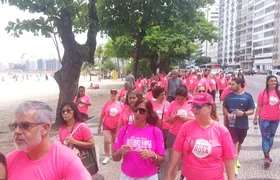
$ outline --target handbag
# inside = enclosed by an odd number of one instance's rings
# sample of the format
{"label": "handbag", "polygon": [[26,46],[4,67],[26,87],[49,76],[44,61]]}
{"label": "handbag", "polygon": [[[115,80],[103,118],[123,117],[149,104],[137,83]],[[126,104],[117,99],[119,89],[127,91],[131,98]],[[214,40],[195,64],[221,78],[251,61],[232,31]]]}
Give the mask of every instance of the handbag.
{"label": "handbag", "polygon": [[[83,148],[76,146],[74,146],[73,149],[74,153],[75,151],[76,153],[81,160],[83,164],[90,174],[93,175],[97,173],[99,171],[97,159],[96,148],[94,147],[91,149]],[[86,124],[84,123],[80,123],[72,132],[70,135],[72,136],[78,129],[82,124]]]}

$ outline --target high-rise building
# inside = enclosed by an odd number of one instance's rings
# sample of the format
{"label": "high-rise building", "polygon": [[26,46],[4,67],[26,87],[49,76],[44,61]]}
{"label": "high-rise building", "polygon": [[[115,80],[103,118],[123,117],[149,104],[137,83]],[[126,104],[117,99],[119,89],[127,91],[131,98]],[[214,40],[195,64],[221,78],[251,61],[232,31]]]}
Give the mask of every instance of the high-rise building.
{"label": "high-rise building", "polygon": [[235,61],[240,63],[240,67],[246,69],[252,68],[254,60],[253,60],[252,39],[253,34],[254,4],[254,0],[237,0],[237,16],[236,25],[237,23],[236,32],[236,36],[235,57]]}
{"label": "high-rise building", "polygon": [[263,70],[271,69],[273,68],[272,61],[273,54],[274,52],[275,40],[275,35],[278,34],[276,31],[277,28],[275,26],[277,25],[276,20],[276,5],[279,4],[278,0],[255,0],[254,5],[254,14],[253,37],[253,53],[254,65],[259,69],[265,69]]}
{"label": "high-rise building", "polygon": [[[207,41],[206,41],[204,42],[203,42],[199,50],[201,52],[199,52],[201,56],[206,56],[211,58],[211,62],[213,63],[217,63],[218,57],[218,44],[217,42],[213,42],[211,43]],[[216,0],[216,3],[201,10],[204,12],[205,16],[205,17],[209,22],[213,23],[213,25],[218,27],[219,25],[219,2],[220,1]]]}
{"label": "high-rise building", "polygon": [[38,59],[37,62],[37,67],[38,71],[46,71],[46,61],[43,59]]}
{"label": "high-rise building", "polygon": [[274,31],[275,29],[274,38],[274,45],[273,62],[273,66],[279,68],[280,66],[280,1],[278,0],[277,2],[276,0],[275,17],[275,26]]}
{"label": "high-rise building", "polygon": [[50,60],[46,60],[46,71],[56,71],[60,69],[61,68],[61,64],[60,64],[59,60],[55,59],[48,59]]}
{"label": "high-rise building", "polygon": [[236,29],[237,9],[237,0],[221,0],[220,3],[219,7],[220,11],[219,18],[219,35],[220,35],[218,43],[218,63],[222,65],[229,66],[238,66],[239,64],[238,59],[235,58],[236,33]]}

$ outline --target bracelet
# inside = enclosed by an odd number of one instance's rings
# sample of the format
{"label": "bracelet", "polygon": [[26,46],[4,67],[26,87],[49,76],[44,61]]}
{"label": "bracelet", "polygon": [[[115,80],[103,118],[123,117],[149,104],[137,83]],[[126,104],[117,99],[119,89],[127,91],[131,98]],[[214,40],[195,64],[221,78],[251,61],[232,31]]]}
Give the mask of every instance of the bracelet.
{"label": "bracelet", "polygon": [[158,158],[158,156],[155,152],[155,157],[154,155],[153,160],[157,160]]}

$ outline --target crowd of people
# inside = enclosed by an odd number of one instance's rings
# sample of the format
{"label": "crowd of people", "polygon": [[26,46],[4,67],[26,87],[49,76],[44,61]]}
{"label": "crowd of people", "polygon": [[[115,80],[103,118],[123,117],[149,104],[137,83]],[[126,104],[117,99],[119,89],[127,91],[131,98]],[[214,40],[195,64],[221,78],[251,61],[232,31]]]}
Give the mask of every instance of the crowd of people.
{"label": "crowd of people", "polygon": [[[101,164],[105,165],[111,161],[121,161],[120,180],[158,180],[160,167],[164,161],[168,160],[168,167],[164,175],[164,180],[174,180],[181,167],[181,180],[224,180],[224,171],[228,180],[235,180],[241,165],[237,159],[249,128],[249,116],[254,115],[253,123],[260,126],[264,158],[264,167],[268,169],[273,160],[270,154],[279,122],[280,112],[280,93],[277,78],[272,75],[267,77],[265,89],[259,93],[256,110],[254,101],[251,95],[246,92],[246,82],[242,73],[235,75],[230,75],[223,72],[213,74],[209,68],[202,71],[190,71],[178,73],[177,69],[168,74],[160,73],[152,76],[148,79],[142,76],[136,80],[132,74],[128,74],[122,90],[113,89],[109,90],[109,97],[102,107],[98,125],[98,133],[103,132],[105,157]],[[64,102],[60,108],[60,117],[63,121],[59,129],[59,142],[51,141],[49,135],[53,120],[53,116],[51,108],[43,102],[33,101],[27,101],[19,105],[15,112],[15,120],[9,127],[14,133],[14,139],[17,149],[5,157],[0,154],[0,179],[66,179],[85,180],[90,179],[95,172],[90,171],[77,152],[77,149],[94,149],[95,145],[93,135],[86,123],[88,119],[88,108],[91,104],[91,99],[85,92],[85,88],[81,86],[73,102]],[[220,124],[215,100],[222,102],[224,123]]]}

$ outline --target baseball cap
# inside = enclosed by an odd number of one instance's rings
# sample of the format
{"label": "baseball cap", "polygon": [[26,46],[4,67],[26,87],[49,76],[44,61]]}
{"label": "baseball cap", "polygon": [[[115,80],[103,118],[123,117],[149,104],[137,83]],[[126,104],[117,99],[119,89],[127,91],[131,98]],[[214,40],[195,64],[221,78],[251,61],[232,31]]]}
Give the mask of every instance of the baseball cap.
{"label": "baseball cap", "polygon": [[212,95],[208,94],[210,93],[203,92],[202,93],[198,93],[193,96],[193,99],[190,100],[189,103],[204,104],[214,104],[214,101]]}
{"label": "baseball cap", "polygon": [[117,93],[119,92],[115,89],[111,89],[110,92],[110,94]]}

